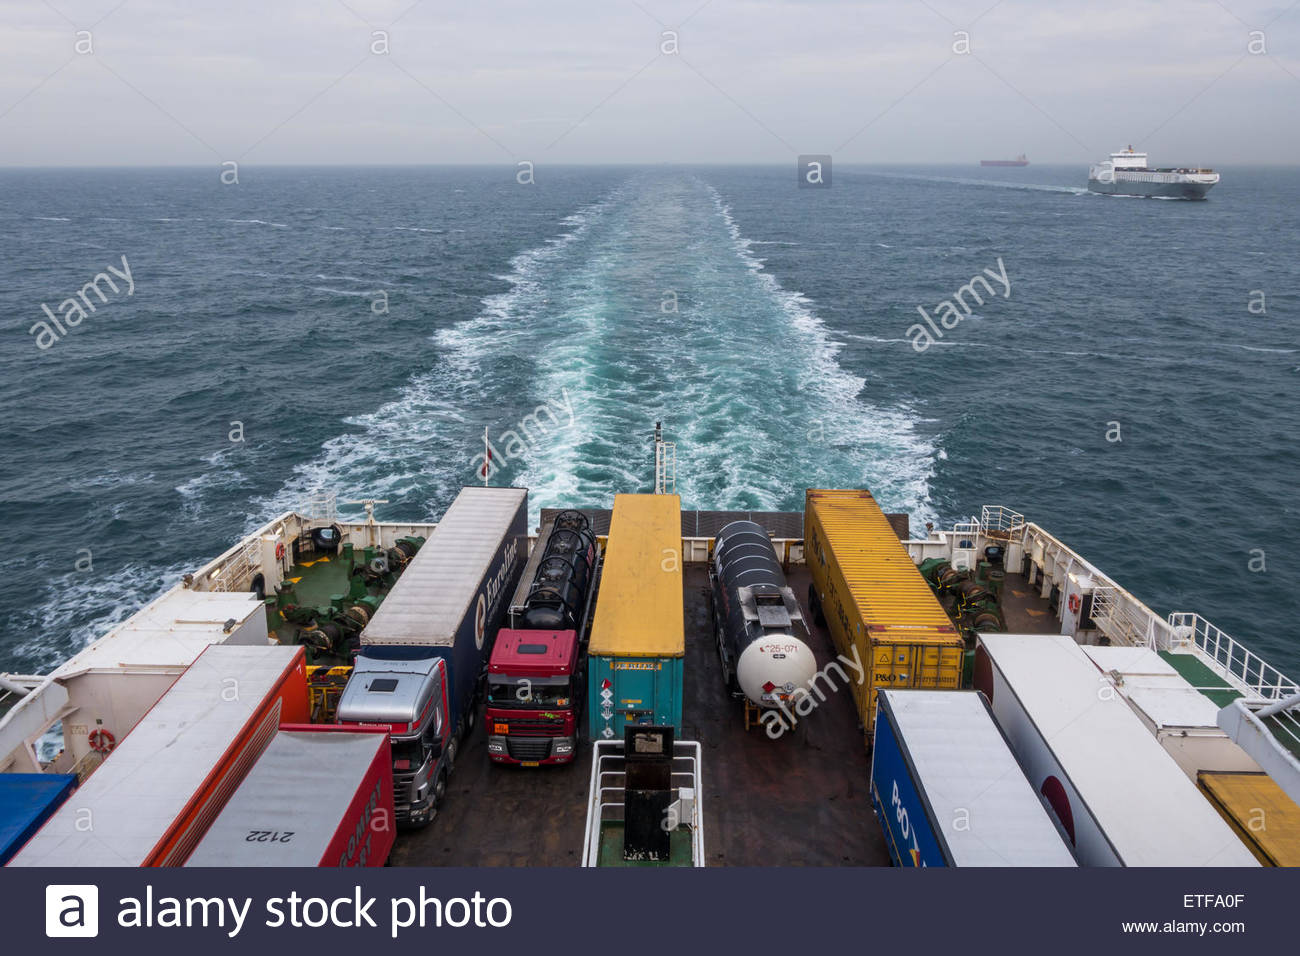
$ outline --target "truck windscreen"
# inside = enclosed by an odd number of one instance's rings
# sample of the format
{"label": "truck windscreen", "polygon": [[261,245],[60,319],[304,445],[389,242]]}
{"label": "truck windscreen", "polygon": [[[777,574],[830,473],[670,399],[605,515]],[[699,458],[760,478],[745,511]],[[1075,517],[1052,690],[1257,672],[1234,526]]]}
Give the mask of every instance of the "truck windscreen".
{"label": "truck windscreen", "polygon": [[566,707],[573,704],[569,678],[525,677],[513,678],[506,675],[490,675],[488,689],[488,701],[491,706],[502,707]]}

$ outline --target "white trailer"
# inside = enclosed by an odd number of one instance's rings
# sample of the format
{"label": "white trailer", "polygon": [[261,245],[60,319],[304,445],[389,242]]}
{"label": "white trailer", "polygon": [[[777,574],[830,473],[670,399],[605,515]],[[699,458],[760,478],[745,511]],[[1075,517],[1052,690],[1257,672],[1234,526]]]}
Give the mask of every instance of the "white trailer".
{"label": "white trailer", "polygon": [[880,690],[872,756],[871,795],[895,866],[1077,866],[1061,832],[1024,775],[981,694],[974,691],[892,690]]}
{"label": "white trailer", "polygon": [[1031,784],[1046,800],[1068,836],[1080,863],[1086,866],[1257,866],[1257,860],[1215,811],[1074,640],[1066,635],[980,634],[975,665],[975,685],[989,700],[992,711]]}
{"label": "white trailer", "polygon": [[1190,683],[1169,663],[1155,651],[1144,647],[1110,646],[1084,646],[1082,650],[1111,682],[1149,731],[1195,784],[1199,771],[1260,772],[1260,766],[1217,725],[1218,705]]}

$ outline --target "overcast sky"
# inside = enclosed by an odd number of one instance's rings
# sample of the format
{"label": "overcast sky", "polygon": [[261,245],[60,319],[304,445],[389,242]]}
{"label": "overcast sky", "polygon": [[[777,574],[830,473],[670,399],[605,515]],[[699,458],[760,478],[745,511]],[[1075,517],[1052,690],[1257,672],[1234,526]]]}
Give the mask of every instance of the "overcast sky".
{"label": "overcast sky", "polygon": [[1131,142],[1163,164],[1300,163],[1300,5],[1258,0],[895,0],[391,0],[0,0],[0,165],[131,165],[241,163],[589,163],[708,162],[785,163],[799,153],[831,153],[836,162],[970,162],[1024,152],[1035,162],[1089,163]]}

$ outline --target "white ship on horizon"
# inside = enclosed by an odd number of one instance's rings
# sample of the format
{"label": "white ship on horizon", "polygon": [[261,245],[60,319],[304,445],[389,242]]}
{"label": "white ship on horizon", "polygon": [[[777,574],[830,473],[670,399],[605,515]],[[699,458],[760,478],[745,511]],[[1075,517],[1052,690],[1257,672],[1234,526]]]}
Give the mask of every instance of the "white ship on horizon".
{"label": "white ship on horizon", "polygon": [[1153,168],[1148,166],[1148,153],[1134,151],[1130,144],[1126,149],[1112,153],[1108,160],[1090,167],[1088,190],[1102,194],[1157,198],[1204,199],[1209,189],[1219,182],[1221,176],[1212,169],[1184,167],[1180,168]]}

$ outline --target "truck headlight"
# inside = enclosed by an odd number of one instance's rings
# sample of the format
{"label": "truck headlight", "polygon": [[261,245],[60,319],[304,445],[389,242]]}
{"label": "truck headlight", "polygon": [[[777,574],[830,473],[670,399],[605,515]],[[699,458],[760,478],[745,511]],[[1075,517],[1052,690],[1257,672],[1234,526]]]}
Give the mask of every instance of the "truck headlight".
{"label": "truck headlight", "polygon": [[574,749],[574,743],[572,738],[557,738],[554,742],[553,746],[555,755],[568,755],[573,753]]}
{"label": "truck headlight", "polygon": [[488,751],[492,754],[506,754],[506,741],[504,737],[489,737],[488,744]]}

